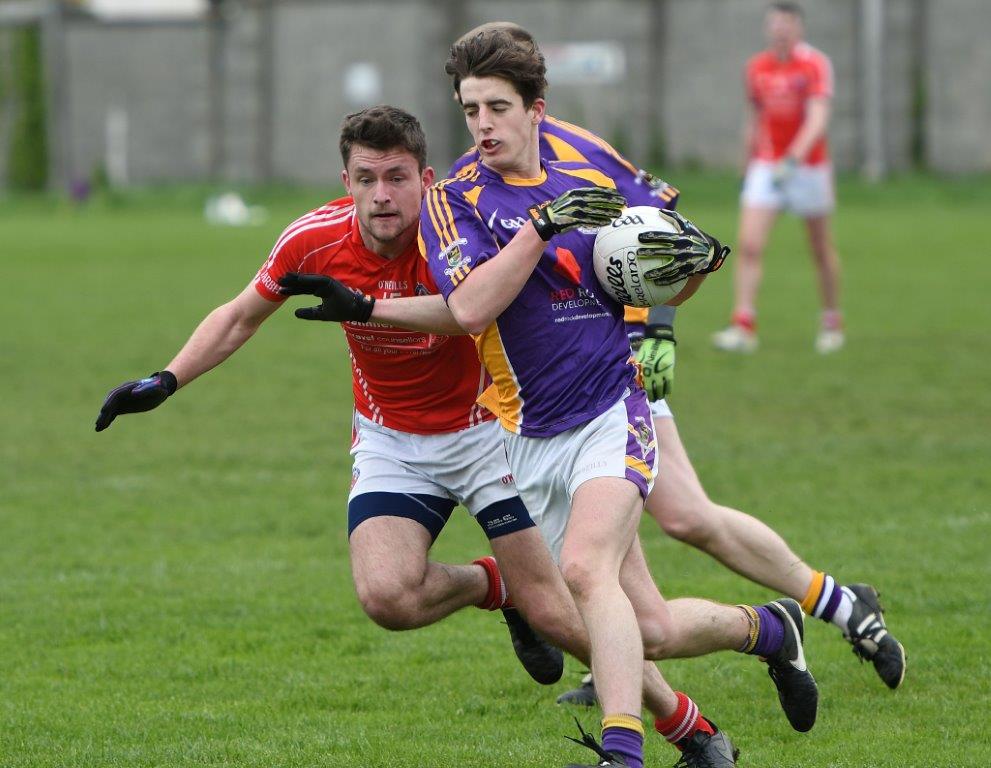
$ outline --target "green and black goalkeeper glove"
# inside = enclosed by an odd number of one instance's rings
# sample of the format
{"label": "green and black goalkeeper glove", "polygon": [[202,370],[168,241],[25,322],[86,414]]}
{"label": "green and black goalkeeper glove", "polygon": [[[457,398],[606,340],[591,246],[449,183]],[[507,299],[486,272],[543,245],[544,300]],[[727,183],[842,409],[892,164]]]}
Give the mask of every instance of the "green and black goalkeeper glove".
{"label": "green and black goalkeeper glove", "polygon": [[638,238],[641,245],[636,254],[642,258],[662,258],[667,257],[671,260],[661,266],[646,270],[643,278],[662,285],[669,285],[691,275],[711,273],[719,269],[730,252],[730,248],[721,244],[716,238],[704,232],[689,220],[672,210],[661,210],[659,214],[675,226],[676,232],[650,231],[641,233]]}
{"label": "green and black goalkeeper glove", "polygon": [[641,365],[644,388],[650,401],[663,399],[669,395],[673,386],[676,343],[672,327],[665,325],[647,325],[644,337],[637,351],[636,360]]}
{"label": "green and black goalkeeper glove", "polygon": [[301,319],[340,322],[352,321],[366,322],[370,319],[375,301],[374,297],[365,295],[326,275],[289,272],[279,278],[280,292],[284,296],[301,295],[312,295],[322,298],[323,302],[319,306],[299,308],[295,310],[295,316]]}
{"label": "green and black goalkeeper glove", "polygon": [[538,206],[531,207],[528,212],[539,236],[545,241],[560,233],[580,227],[596,228],[606,226],[619,216],[626,205],[626,200],[617,190],[601,187],[587,187],[568,190],[552,201]]}

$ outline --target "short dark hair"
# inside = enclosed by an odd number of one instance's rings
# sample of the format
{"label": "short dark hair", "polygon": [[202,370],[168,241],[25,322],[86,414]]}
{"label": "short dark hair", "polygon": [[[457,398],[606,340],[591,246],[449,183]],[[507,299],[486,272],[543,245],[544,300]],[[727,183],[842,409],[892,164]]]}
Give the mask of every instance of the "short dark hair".
{"label": "short dark hair", "polygon": [[463,42],[478,34],[489,33],[495,31],[502,31],[508,33],[515,42],[526,46],[537,47],[536,41],[530,32],[521,26],[513,22],[503,21],[496,21],[494,22],[486,22],[474,28],[460,37],[455,45]]}
{"label": "short dark hair", "polygon": [[378,105],[347,115],[342,122],[339,144],[340,152],[346,169],[354,146],[358,145],[381,151],[397,148],[407,151],[416,158],[421,172],[426,166],[427,146],[424,132],[417,118],[405,110],[387,105]]}
{"label": "short dark hair", "polygon": [[545,59],[535,43],[525,44],[525,39],[512,32],[497,26],[460,39],[452,46],[445,70],[453,78],[454,88],[460,98],[460,84],[467,77],[496,77],[508,81],[520,95],[526,108],[531,107],[536,99],[544,97],[547,88]]}
{"label": "short dark hair", "polygon": [[800,19],[804,19],[804,12],[801,6],[796,2],[791,2],[783,0],[781,1],[769,3],[768,11],[775,11],[792,15]]}

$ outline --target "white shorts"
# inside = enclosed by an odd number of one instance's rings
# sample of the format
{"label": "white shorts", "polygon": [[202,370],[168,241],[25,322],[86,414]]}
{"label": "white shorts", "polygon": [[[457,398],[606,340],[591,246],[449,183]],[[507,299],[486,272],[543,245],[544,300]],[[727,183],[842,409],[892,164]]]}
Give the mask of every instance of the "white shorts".
{"label": "white shorts", "polygon": [[559,560],[574,493],[584,481],[601,477],[616,477],[628,479],[635,484],[644,500],[652,488],[657,460],[656,440],[646,395],[641,389],[619,401],[595,419],[549,438],[528,437],[506,432],[505,439],[509,463],[517,480],[517,489],[533,520],[538,526],[555,560]]}
{"label": "white shorts", "polygon": [[774,183],[775,162],[755,160],[748,165],[741,194],[741,204],[748,206],[788,211],[803,218],[816,217],[831,213],[835,207],[835,198],[832,166],[828,163],[816,165],[798,165],[791,176],[780,186]]}
{"label": "white shorts", "polygon": [[673,414],[665,399],[661,399],[650,402],[650,409],[651,413],[654,418],[673,418]]}
{"label": "white shorts", "polygon": [[458,432],[429,435],[412,434],[387,428],[356,414],[354,419],[355,439],[351,452],[354,460],[352,481],[349,502],[360,494],[375,492],[399,494],[421,494],[454,500],[462,503],[473,516],[493,504],[517,496],[517,489],[507,461],[503,439],[503,430],[497,421],[490,421]]}

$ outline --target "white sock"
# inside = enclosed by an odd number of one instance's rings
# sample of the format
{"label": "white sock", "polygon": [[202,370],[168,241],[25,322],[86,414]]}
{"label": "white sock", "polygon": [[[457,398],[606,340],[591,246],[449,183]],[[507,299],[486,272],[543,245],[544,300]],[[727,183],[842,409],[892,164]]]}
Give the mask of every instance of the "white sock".
{"label": "white sock", "polygon": [[846,633],[848,622],[852,613],[853,607],[853,603],[856,598],[852,592],[846,587],[841,587],[841,598],[840,603],[830,621]]}

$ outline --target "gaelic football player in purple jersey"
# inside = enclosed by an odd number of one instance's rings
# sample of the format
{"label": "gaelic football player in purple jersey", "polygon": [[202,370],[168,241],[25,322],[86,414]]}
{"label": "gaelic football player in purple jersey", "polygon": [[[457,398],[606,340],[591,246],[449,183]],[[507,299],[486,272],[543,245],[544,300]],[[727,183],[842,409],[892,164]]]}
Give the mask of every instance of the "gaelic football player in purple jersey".
{"label": "gaelic football player in purple jersey", "polygon": [[[615,181],[586,163],[541,163],[538,128],[544,116],[544,64],[539,51],[516,46],[505,32],[482,33],[455,45],[447,64],[482,162],[429,190],[421,216],[422,250],[458,324],[477,336],[480,354],[495,382],[495,408],[506,431],[507,452],[520,490],[559,564],[587,628],[603,712],[603,747],[595,747],[607,765],[642,767],[643,729],[639,719],[644,651],[638,620],[665,611],[635,541],[640,511],[653,480],[656,446],[647,398],[636,380],[623,323],[623,309],[598,289],[590,264],[595,229],[616,216],[625,201],[615,193]],[[801,651],[801,614],[793,600],[742,609],[696,601],[708,624],[708,639],[683,649],[688,656],[724,648],[759,650],[788,680],[776,679],[788,718],[802,731],[813,725],[817,692]],[[705,735],[731,753],[724,735],[719,742],[690,700],[669,690],[659,709],[690,715],[688,738]],[[710,259],[695,270],[702,274],[716,264],[723,248],[710,238]],[[555,301],[567,289],[583,301]],[[699,274],[682,293],[689,296],[704,276]]]}
{"label": "gaelic football player in purple jersey", "polygon": [[[710,500],[682,443],[672,411],[666,400],[673,384],[676,342],[674,336],[675,307],[664,305],[649,310],[626,307],[627,333],[642,369],[643,382],[649,398],[660,452],[656,482],[644,507],[666,534],[707,553],[728,568],[754,582],[798,600],[805,613],[837,628],[859,658],[871,661],[880,679],[891,688],[898,688],[905,676],[905,652],[900,642],[888,631],[876,588],[868,584],[842,583],[829,573],[812,568],[792,551],[780,534],[752,515]],[[546,160],[579,160],[587,162],[610,177],[624,196],[639,200],[646,186],[653,205],[663,209],[674,209],[679,202],[679,189],[632,164],[603,139],[581,127],[545,114],[539,126],[540,157]],[[485,31],[502,30],[524,47],[538,47],[529,31],[511,22],[488,22],[464,34],[463,40]],[[591,675],[587,675],[579,687],[560,696],[559,702],[593,706],[597,700]],[[479,162],[479,150],[474,147],[455,162],[448,177]]]}

